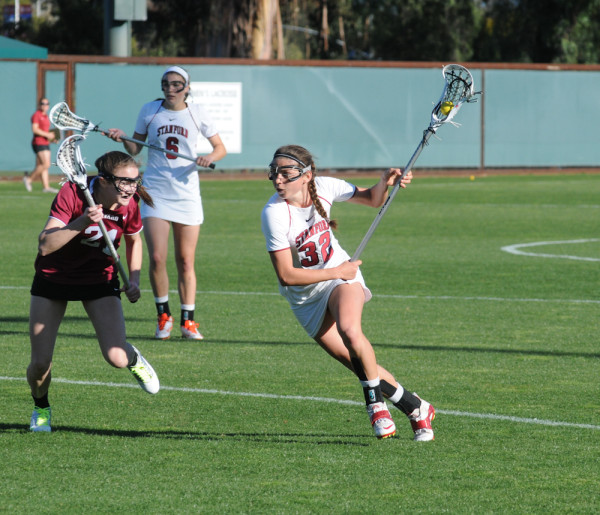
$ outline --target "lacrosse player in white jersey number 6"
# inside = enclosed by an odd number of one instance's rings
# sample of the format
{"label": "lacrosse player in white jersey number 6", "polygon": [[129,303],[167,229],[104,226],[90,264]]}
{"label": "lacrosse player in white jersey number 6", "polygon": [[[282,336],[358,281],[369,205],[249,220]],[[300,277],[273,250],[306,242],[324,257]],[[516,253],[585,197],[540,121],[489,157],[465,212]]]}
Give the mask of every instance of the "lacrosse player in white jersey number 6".
{"label": "lacrosse player in white jersey number 6", "polygon": [[[149,273],[158,315],[158,322],[155,334],[156,339],[168,339],[174,323],[168,303],[169,281],[167,270],[168,239],[171,226],[173,230],[181,311],[180,325],[182,337],[199,340],[203,338],[194,319],[196,290],[195,253],[201,225],[203,221],[203,212],[197,166],[207,167],[226,156],[226,149],[208,113],[199,105],[185,102],[190,90],[189,74],[180,66],[171,66],[162,74],[161,87],[165,98],[147,103],[141,109],[136,124],[133,139],[144,142],[186,156],[196,156],[196,142],[200,134],[210,142],[213,151],[208,154],[199,156],[195,162],[152,148],[148,149],[148,164],[143,178],[144,184],[154,200],[154,208],[142,203],[141,210],[144,226],[144,233],[149,254]],[[126,135],[121,129],[109,129],[107,135],[116,141],[122,141],[127,152],[136,156],[143,147],[137,143],[120,139]]]}
{"label": "lacrosse player in white jersey number 6", "polygon": [[[361,261],[351,262],[349,256],[339,244],[332,231],[337,225],[330,217],[332,202],[346,201],[379,208],[387,197],[389,187],[398,182],[401,169],[390,169],[384,172],[377,184],[369,188],[361,188],[339,179],[327,177],[317,177],[313,156],[301,146],[289,145],[278,148],[269,167],[269,177],[276,191],[262,211],[262,226],[267,248],[279,282],[281,294],[287,298],[294,313],[305,330],[328,353],[357,375],[363,388],[367,409],[375,435],[379,438],[392,437],[396,432],[396,427],[387,408],[384,397],[409,417],[416,441],[430,441],[435,437],[430,423],[436,414],[433,406],[402,387],[389,372],[378,364],[371,344],[362,331],[361,321],[363,306],[372,296],[365,284],[359,268]],[[400,183],[403,188],[412,181],[410,171]]]}

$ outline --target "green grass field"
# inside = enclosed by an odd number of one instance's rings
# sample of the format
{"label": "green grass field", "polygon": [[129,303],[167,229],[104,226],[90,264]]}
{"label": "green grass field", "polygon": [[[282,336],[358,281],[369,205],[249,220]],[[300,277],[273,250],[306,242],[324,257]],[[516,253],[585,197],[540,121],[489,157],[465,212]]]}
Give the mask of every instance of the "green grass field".
{"label": "green grass field", "polygon": [[[600,175],[504,176],[476,178],[418,178],[398,195],[362,256],[364,276],[375,297],[365,308],[363,324],[381,362],[407,387],[432,402],[437,409],[435,442],[416,444],[405,416],[394,410],[399,438],[380,441],[373,437],[357,380],[307,338],[280,296],[260,229],[260,211],[272,191],[269,181],[202,181],[206,217],[197,254],[198,289],[197,310],[205,342],[154,341],[155,309],[146,273],[141,302],[124,305],[129,338],[153,364],[163,388],[155,397],[142,392],[127,371],[113,369],[102,360],[91,326],[80,304],[70,304],[57,343],[50,396],[53,409],[53,434],[32,434],[27,431],[32,403],[24,376],[29,357],[28,304],[38,234],[46,219],[52,196],[25,192],[20,182],[0,181],[0,260],[3,269],[0,284],[0,513],[76,513],[598,513],[600,509],[600,358],[598,325],[600,305]],[[344,203],[335,207],[340,242],[352,254],[378,211]],[[503,246],[535,244],[515,249],[532,255],[505,252]],[[171,305],[178,312],[178,297],[173,291]]]}

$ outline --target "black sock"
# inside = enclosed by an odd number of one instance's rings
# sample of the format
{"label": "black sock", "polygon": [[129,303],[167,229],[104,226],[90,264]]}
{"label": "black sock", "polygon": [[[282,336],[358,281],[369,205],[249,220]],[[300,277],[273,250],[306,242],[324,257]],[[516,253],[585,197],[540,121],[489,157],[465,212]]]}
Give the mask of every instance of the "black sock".
{"label": "black sock", "polygon": [[194,310],[186,310],[182,309],[181,312],[181,321],[180,325],[183,326],[187,320],[194,320]]}
{"label": "black sock", "polygon": [[365,401],[367,405],[376,403],[383,402],[383,397],[381,387],[381,385],[374,386],[376,387],[363,386],[363,390]]}
{"label": "black sock", "polygon": [[[420,407],[421,403],[420,399],[413,394],[404,389],[401,399],[393,405],[407,415],[408,415]],[[381,380],[381,389],[388,398],[393,396],[398,388],[392,385],[385,380]]]}
{"label": "black sock", "polygon": [[166,302],[156,303],[156,307],[158,316],[160,316],[164,313],[168,314],[167,315],[167,316],[171,316],[169,305],[167,300]]}
{"label": "black sock", "polygon": [[39,398],[36,398],[36,397],[32,395],[34,402],[35,407],[37,407],[43,409],[50,407],[48,399],[48,393],[45,394],[45,395]]}
{"label": "black sock", "polygon": [[138,360],[138,356],[137,353],[134,353],[134,356],[132,360],[127,366],[129,368],[133,367],[137,364]]}
{"label": "black sock", "polygon": [[364,369],[361,362],[358,358],[352,357],[351,358],[351,363],[353,367],[355,373],[360,381],[366,381],[367,379]]}

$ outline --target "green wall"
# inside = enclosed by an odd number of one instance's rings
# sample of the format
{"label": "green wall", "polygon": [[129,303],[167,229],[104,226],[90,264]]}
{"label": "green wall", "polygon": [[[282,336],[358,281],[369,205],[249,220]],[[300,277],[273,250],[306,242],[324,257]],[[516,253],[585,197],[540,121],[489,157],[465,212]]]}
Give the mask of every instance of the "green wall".
{"label": "green wall", "polygon": [[0,61],[0,96],[2,103],[0,110],[1,121],[0,128],[0,170],[13,170],[24,171],[33,169],[35,161],[35,156],[31,147],[32,136],[31,125],[31,117],[37,108],[36,87],[37,66],[35,62],[7,61]]}
{"label": "green wall", "polygon": [[[218,165],[219,169],[263,169],[269,161],[275,148],[282,144],[295,143],[308,147],[317,158],[320,168],[375,168],[406,164],[419,142],[443,87],[441,68],[375,68],[327,66],[188,65],[193,82],[242,82],[242,154],[230,154]],[[600,166],[600,147],[596,142],[596,122],[600,115],[600,72],[505,69],[472,69],[476,88],[485,90],[481,102],[464,105],[455,119],[461,127],[443,126],[420,156],[416,167],[442,168],[517,167],[555,167]],[[75,112],[106,128],[119,127],[131,136],[138,112],[143,103],[161,97],[160,80],[164,65],[79,63],[75,67]],[[0,61],[0,91],[5,99],[2,112],[0,170],[29,170],[33,165],[29,119],[36,106],[36,62]],[[81,149],[91,164],[100,153],[118,148],[117,144],[98,134],[91,134]],[[47,91],[51,104],[63,100],[64,76],[61,72],[46,74]]]}

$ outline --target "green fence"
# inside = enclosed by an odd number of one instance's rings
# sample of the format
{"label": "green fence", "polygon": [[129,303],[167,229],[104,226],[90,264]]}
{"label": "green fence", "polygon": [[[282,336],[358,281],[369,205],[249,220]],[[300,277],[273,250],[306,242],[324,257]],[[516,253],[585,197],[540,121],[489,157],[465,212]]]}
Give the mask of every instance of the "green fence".
{"label": "green fence", "polygon": [[[193,83],[238,85],[241,93],[239,107],[222,115],[223,131],[230,131],[229,115],[240,117],[239,144],[218,166],[230,170],[265,168],[276,146],[289,143],[303,144],[316,155],[320,168],[375,168],[405,164],[418,144],[443,87],[441,67],[363,67],[341,66],[248,65],[240,64],[186,64]],[[478,103],[465,105],[455,119],[461,127],[443,126],[419,159],[416,167],[439,168],[522,167],[600,167],[600,151],[596,141],[594,122],[600,114],[600,102],[597,93],[600,82],[600,71],[581,68],[576,71],[552,70],[503,69],[472,67],[476,88],[485,91]],[[156,64],[79,62],[74,65],[74,111],[106,128],[118,127],[132,134],[137,114],[142,104],[161,96],[160,79],[165,66]],[[32,166],[30,118],[36,106],[37,63],[33,61],[0,61],[0,91],[5,101],[2,110],[0,170],[29,170]],[[45,71],[46,94],[52,104],[64,99],[65,79],[63,72]],[[115,143],[98,134],[91,134],[81,149],[91,164],[97,155],[117,147]]]}

